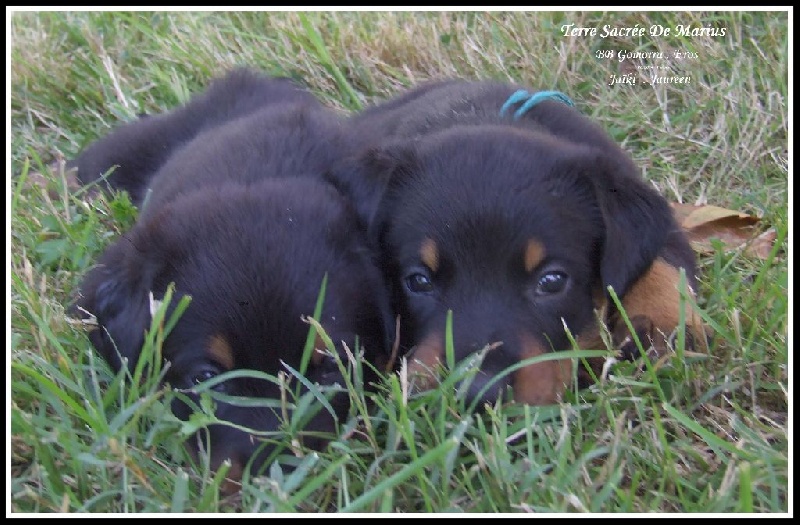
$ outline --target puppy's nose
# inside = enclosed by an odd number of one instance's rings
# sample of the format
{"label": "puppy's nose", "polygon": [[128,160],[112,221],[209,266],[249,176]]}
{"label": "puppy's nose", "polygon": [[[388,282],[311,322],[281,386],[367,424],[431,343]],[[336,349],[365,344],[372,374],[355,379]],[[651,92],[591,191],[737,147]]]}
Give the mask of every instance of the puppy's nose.
{"label": "puppy's nose", "polygon": [[504,397],[510,382],[506,377],[501,377],[479,370],[474,376],[467,390],[467,401],[469,405],[475,404],[476,407],[481,407],[487,404],[493,405],[500,399]]}
{"label": "puppy's nose", "polygon": [[511,365],[511,361],[507,357],[504,345],[496,336],[493,343],[488,344],[472,344],[476,351],[486,351],[479,368],[472,378],[466,394],[468,403],[482,406],[487,403],[493,404],[503,397],[511,383],[508,375],[503,373],[504,369]]}

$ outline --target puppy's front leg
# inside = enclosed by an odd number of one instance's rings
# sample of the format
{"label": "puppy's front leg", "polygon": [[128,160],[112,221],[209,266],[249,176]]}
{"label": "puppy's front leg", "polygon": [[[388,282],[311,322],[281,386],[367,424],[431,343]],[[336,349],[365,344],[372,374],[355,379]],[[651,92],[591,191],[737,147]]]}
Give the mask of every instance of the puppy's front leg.
{"label": "puppy's front leg", "polygon": [[[680,323],[681,309],[684,309],[686,344],[686,349],[707,350],[709,333],[700,316],[690,301],[682,299],[680,285],[680,268],[686,269],[686,291],[694,300],[696,284],[694,262],[694,256],[682,235],[676,232],[671,240],[647,270],[622,297],[622,305],[645,350],[652,347],[653,357],[657,358],[665,354],[670,347]],[[624,358],[633,359],[639,356],[639,350],[626,324],[619,313],[612,314],[610,325],[614,342],[620,349]]]}

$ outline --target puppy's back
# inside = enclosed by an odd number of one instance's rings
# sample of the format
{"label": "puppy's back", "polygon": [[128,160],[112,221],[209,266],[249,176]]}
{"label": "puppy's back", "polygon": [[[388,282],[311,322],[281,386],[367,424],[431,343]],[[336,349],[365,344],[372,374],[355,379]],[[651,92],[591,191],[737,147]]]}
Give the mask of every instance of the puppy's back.
{"label": "puppy's back", "polygon": [[68,162],[68,169],[77,168],[77,178],[84,185],[101,178],[111,170],[106,180],[113,189],[128,191],[135,204],[141,204],[144,192],[153,175],[177,149],[205,130],[254,112],[263,107],[275,104],[308,103],[316,102],[313,96],[286,78],[267,77],[248,69],[236,69],[223,77],[213,81],[207,90],[193,98],[185,105],[165,113],[145,116],[120,126],[104,137],[90,144],[72,161]]}
{"label": "puppy's back", "polygon": [[155,175],[149,188],[143,212],[148,214],[181,195],[199,188],[211,188],[231,183],[250,185],[267,178],[302,177],[322,178],[322,174],[336,161],[354,150],[355,143],[349,136],[339,116],[321,106],[316,101],[312,105],[305,102],[267,106],[248,116],[229,121],[223,125],[206,130],[176,151]]}
{"label": "puppy's back", "polygon": [[514,111],[523,104],[519,102],[502,115],[501,110],[511,95],[524,88],[518,85],[494,81],[447,80],[427,83],[411,90],[393,100],[368,108],[353,118],[353,125],[362,143],[371,148],[392,139],[405,139],[418,140],[427,135],[455,126],[511,125],[543,131],[570,142],[592,146],[615,155],[630,168],[635,168],[626,155],[604,129],[576,109],[554,100],[545,100],[531,108],[518,119],[513,118]]}

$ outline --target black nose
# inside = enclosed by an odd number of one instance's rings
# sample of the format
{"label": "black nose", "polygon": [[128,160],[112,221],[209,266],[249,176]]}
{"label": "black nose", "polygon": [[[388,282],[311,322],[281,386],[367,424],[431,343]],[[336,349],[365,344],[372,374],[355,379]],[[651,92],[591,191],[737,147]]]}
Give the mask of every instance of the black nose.
{"label": "black nose", "polygon": [[[487,404],[492,405],[502,398],[507,398],[506,392],[510,382],[504,377],[500,377],[480,370],[472,377],[466,393],[466,399],[469,405],[474,405],[479,408]],[[464,381],[470,381],[469,379]]]}
{"label": "black nose", "polygon": [[495,331],[491,336],[473,339],[479,341],[491,341],[488,343],[484,342],[468,344],[469,355],[473,355],[477,352],[486,351],[477,371],[469,378],[464,379],[464,382],[471,381],[466,392],[466,400],[469,406],[483,407],[486,403],[493,405],[499,400],[508,400],[512,397],[508,392],[511,382],[511,377],[505,370],[514,363],[512,356],[515,350],[515,341],[499,331]]}
{"label": "black nose", "polygon": [[212,469],[217,470],[224,460],[229,460],[232,464],[231,472],[235,472],[240,476],[249,464],[251,475],[262,474],[269,466],[269,460],[276,446],[269,442],[269,438],[261,439],[249,433],[223,425],[213,425],[211,429],[210,442]]}

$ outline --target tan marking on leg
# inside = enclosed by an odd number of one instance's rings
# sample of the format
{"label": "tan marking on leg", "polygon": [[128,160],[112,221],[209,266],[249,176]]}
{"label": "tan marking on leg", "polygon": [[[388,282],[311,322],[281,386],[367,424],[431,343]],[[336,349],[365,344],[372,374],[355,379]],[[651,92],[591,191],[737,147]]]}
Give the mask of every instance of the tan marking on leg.
{"label": "tan marking on leg", "polygon": [[[649,269],[631,288],[621,300],[629,319],[640,317],[648,319],[653,323],[653,343],[657,351],[665,348],[666,342],[663,338],[670,335],[678,327],[681,304],[680,294],[678,288],[680,280],[679,270],[659,257]],[[687,332],[702,349],[707,349],[707,333],[701,317],[687,302],[685,308],[685,315]],[[650,341],[642,341],[643,345],[648,346]],[[622,319],[617,322],[624,326]],[[694,291],[689,291],[694,297]],[[623,329],[627,334],[627,327]]]}
{"label": "tan marking on leg", "polygon": [[539,241],[535,239],[529,239],[524,255],[524,267],[526,272],[530,273],[543,261],[546,256],[546,251],[544,245]]}
{"label": "tan marking on leg", "polygon": [[[532,405],[545,405],[557,403],[572,380],[572,359],[560,359],[540,362],[526,366],[514,372],[513,387],[515,401]],[[522,334],[520,338],[521,354],[521,360],[527,359],[549,353],[531,334]]]}
{"label": "tan marking on leg", "polygon": [[207,350],[208,356],[213,359],[226,370],[231,370],[234,368],[235,362],[233,350],[225,338],[220,335],[215,335],[210,338]]}
{"label": "tan marking on leg", "polygon": [[442,335],[439,332],[428,335],[420,344],[418,344],[408,360],[408,372],[409,378],[414,378],[417,388],[421,390],[427,390],[435,387],[437,380],[436,374],[437,370],[444,359],[444,344]]}
{"label": "tan marking on leg", "polygon": [[434,274],[438,269],[439,265],[439,254],[438,247],[435,241],[430,238],[426,238],[421,245],[419,254],[422,261]]}

